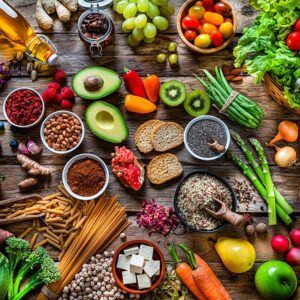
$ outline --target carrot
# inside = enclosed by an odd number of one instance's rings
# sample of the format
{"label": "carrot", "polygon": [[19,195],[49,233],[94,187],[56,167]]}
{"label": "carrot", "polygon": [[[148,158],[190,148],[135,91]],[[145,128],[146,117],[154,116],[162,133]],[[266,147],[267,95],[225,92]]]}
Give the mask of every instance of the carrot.
{"label": "carrot", "polygon": [[231,298],[230,296],[209,266],[198,256],[198,258],[183,242],[179,246],[187,255],[188,260],[190,265],[192,269],[192,276],[197,286],[201,290],[208,300],[230,300]]}
{"label": "carrot", "polygon": [[215,284],[218,290],[222,292],[224,300],[230,300],[232,299],[225,288],[215,274],[208,264],[198,255],[196,254],[194,254],[197,262],[198,267],[201,266],[210,277],[210,278]]}
{"label": "carrot", "polygon": [[172,243],[169,247],[169,252],[173,260],[176,264],[176,272],[179,277],[186,286],[193,294],[197,299],[202,300],[207,300],[207,299],[202,292],[197,286],[193,278],[192,274],[192,270],[190,266],[188,264],[181,261],[173,244]]}
{"label": "carrot", "polygon": [[159,98],[160,82],[159,78],[155,75],[148,75],[144,80],[143,82],[146,92],[148,98],[151,102],[155,103]]}

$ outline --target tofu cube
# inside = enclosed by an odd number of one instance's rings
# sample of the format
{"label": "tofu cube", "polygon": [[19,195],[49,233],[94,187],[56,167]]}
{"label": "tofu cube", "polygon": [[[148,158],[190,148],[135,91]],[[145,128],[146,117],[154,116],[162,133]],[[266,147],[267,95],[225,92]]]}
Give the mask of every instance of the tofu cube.
{"label": "tofu cube", "polygon": [[141,274],[143,273],[143,269],[145,260],[144,257],[143,257],[139,255],[132,255],[130,262],[130,272]]}
{"label": "tofu cube", "polygon": [[125,256],[130,256],[134,254],[138,254],[139,252],[139,248],[137,247],[134,247],[126,249],[124,251]]}
{"label": "tofu cube", "polygon": [[151,285],[151,280],[149,276],[145,274],[141,274],[143,275],[137,275],[138,287],[140,290],[143,289],[150,288],[152,284]]}
{"label": "tofu cube", "polygon": [[120,269],[128,271],[130,266],[130,257],[126,257],[125,255],[121,254],[118,257],[117,265],[116,267]]}
{"label": "tofu cube", "polygon": [[133,284],[137,282],[136,278],[136,274],[129,271],[124,271],[123,270],[122,275],[123,284]]}
{"label": "tofu cube", "polygon": [[139,251],[139,255],[144,257],[147,260],[152,260],[154,250],[153,247],[152,247],[145,245],[142,244],[140,247]]}
{"label": "tofu cube", "polygon": [[152,260],[150,261],[146,261],[145,263],[144,270],[145,272],[150,278],[154,276],[155,275],[160,274],[160,261],[158,260]]}

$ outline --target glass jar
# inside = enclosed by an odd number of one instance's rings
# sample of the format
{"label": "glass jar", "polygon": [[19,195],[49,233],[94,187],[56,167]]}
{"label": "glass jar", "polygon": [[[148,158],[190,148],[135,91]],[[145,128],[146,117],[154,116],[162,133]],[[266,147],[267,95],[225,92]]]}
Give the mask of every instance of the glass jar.
{"label": "glass jar", "polygon": [[[107,46],[113,37],[114,35],[114,26],[112,20],[108,14],[103,10],[112,4],[113,0],[79,0],[78,3],[82,8],[88,9],[80,17],[77,24],[78,28],[78,33],[82,41],[89,47],[90,55],[93,57],[101,57],[103,48]],[[93,21],[93,18],[99,20],[104,24],[101,26],[105,27],[105,32],[97,34],[91,34],[84,30],[85,23],[89,21],[89,20]],[[105,23],[103,22],[105,19]]]}

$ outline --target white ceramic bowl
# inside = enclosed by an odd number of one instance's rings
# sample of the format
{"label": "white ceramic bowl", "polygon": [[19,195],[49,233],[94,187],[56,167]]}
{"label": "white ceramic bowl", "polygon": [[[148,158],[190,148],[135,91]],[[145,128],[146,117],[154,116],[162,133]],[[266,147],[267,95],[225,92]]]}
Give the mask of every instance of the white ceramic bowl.
{"label": "white ceramic bowl", "polygon": [[[15,89],[8,94],[5,99],[3,103],[3,112],[4,116],[8,122],[9,123],[14,126],[18,128],[24,129],[33,127],[39,123],[43,117],[45,112],[45,105],[43,100],[40,94],[34,89],[27,87],[21,87],[16,89]],[[27,125],[19,125],[12,122],[7,115],[5,107],[6,107],[6,104],[11,95],[17,91],[19,90],[30,90],[37,94],[42,104],[42,111],[40,116],[34,123]]]}
{"label": "white ceramic bowl", "polygon": [[[83,123],[79,116],[72,112],[63,110],[61,110],[52,113],[46,117],[41,126],[40,131],[40,135],[43,145],[50,151],[56,154],[58,154],[62,155],[70,153],[74,151],[80,146],[83,141],[85,134],[85,128]],[[45,139],[44,131],[46,122],[53,117],[61,114],[66,114],[74,116],[76,118],[77,118],[81,125],[82,129],[81,136],[80,140],[76,146],[68,150],[64,151],[58,151],[50,147],[47,143]]]}
{"label": "white ceramic bowl", "polygon": [[[92,154],[87,153],[83,153],[75,156],[68,161],[65,166],[63,170],[62,177],[63,183],[68,193],[77,199],[85,201],[90,200],[97,198],[104,193],[108,185],[109,181],[109,172],[107,167],[103,160],[97,156]],[[94,160],[100,163],[103,168],[106,177],[105,182],[102,188],[99,192],[92,196],[87,197],[78,195],[72,191],[67,181],[67,176],[69,168],[77,161],[80,160],[85,159],[89,158]]]}
{"label": "white ceramic bowl", "polygon": [[[229,147],[231,139],[230,132],[227,126],[223,121],[216,117],[209,115],[203,115],[205,116],[200,116],[195,118],[189,122],[185,129],[184,134],[184,143],[186,148],[191,155],[196,158],[200,160],[207,161],[215,160],[219,158],[225,154]],[[227,139],[224,152],[212,157],[206,158],[208,157],[202,157],[193,152],[189,146],[188,141],[188,133],[192,125],[199,121],[203,121],[204,120],[210,120],[214,121],[218,123],[224,128],[226,135]]]}

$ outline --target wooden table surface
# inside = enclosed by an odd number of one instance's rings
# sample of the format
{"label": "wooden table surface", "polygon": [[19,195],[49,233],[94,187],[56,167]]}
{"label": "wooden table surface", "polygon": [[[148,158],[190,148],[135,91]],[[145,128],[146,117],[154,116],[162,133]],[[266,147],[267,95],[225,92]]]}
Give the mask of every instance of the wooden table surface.
{"label": "wooden table surface", "polygon": [[[232,54],[233,44],[227,49],[210,56],[200,55],[189,51],[181,41],[176,30],[176,15],[170,19],[170,28],[165,32],[159,33],[155,43],[151,45],[142,45],[135,49],[128,47],[126,40],[127,35],[121,32],[121,17],[111,12],[115,25],[116,32],[114,40],[103,52],[103,57],[96,59],[90,57],[88,51],[77,35],[77,19],[81,12],[72,17],[72,22],[64,25],[56,20],[53,31],[45,32],[57,47],[60,55],[60,65],[68,74],[68,82],[80,68],[95,65],[101,65],[115,70],[121,74],[124,65],[137,70],[143,76],[150,74],[158,74],[162,82],[176,78],[184,82],[189,90],[200,87],[193,75],[200,67],[212,70],[215,65],[232,64],[233,60]],[[185,242],[208,262],[234,299],[260,299],[253,282],[255,271],[261,262],[279,257],[271,250],[270,241],[274,233],[287,233],[287,228],[280,224],[270,229],[267,235],[257,237],[251,240],[258,254],[254,268],[245,274],[235,275],[226,270],[215,251],[213,243],[209,239],[224,235],[240,238],[246,238],[244,231],[229,227],[221,232],[214,234],[202,234],[191,232],[179,235],[171,234],[166,238],[157,234],[148,237],[147,231],[137,226],[134,220],[135,212],[139,210],[144,199],[156,199],[160,204],[171,205],[177,182],[173,182],[162,187],[152,186],[147,179],[141,191],[134,193],[122,187],[111,173],[109,191],[120,195],[120,202],[126,207],[133,224],[126,230],[127,239],[147,238],[157,243],[168,260],[167,245],[170,241]],[[210,113],[226,121],[229,127],[239,132],[243,138],[256,137],[263,143],[275,135],[277,126],[280,120],[287,119],[300,123],[298,116],[279,106],[267,95],[262,85],[252,86],[252,77],[246,77],[243,83],[233,87],[238,91],[257,101],[265,110],[266,116],[261,128],[257,130],[246,129],[235,125],[212,108]],[[44,182],[34,191],[43,195],[47,195],[56,191],[61,178],[62,169],[67,160],[75,154],[86,152],[93,153],[101,157],[109,166],[111,159],[110,154],[113,150],[114,145],[98,139],[87,130],[83,145],[73,155],[63,156],[55,156],[45,149],[38,162],[51,168],[52,175],[50,181]],[[27,176],[16,161],[16,153],[12,152],[8,144],[10,139],[15,138],[19,140],[25,139],[29,135],[39,142],[39,127],[29,130],[27,134],[11,133],[7,122],[5,122],[6,130],[0,137],[3,150],[0,160],[0,172],[7,175],[0,199],[5,199],[19,194],[16,183]],[[156,113],[144,116],[126,113],[121,103],[127,93],[123,85],[119,91],[105,99],[120,108],[128,124],[130,133],[129,139],[123,144],[135,150],[133,139],[135,130],[142,122],[153,118],[176,121],[184,126],[192,119],[181,108],[167,108],[160,102]],[[300,203],[298,199],[298,187],[300,183],[300,165],[281,171],[273,162],[274,149],[266,149],[274,181],[278,188],[295,208],[295,221],[300,215]],[[199,168],[208,170],[232,182],[234,178],[242,179],[242,173],[226,158],[206,163],[192,158],[183,147],[171,151],[176,154],[183,165],[185,174]],[[8,86],[0,91],[1,102],[10,91],[21,86],[32,87],[42,92],[53,78],[53,70],[49,69],[42,72],[37,81],[33,83],[24,71],[21,78],[14,78],[9,81]],[[238,22],[237,40],[243,29],[252,23],[255,14],[246,0],[231,0],[235,6]],[[171,69],[169,65],[157,65],[154,55],[166,49],[169,41],[176,41],[178,45],[179,67]],[[238,212],[242,213],[250,211],[256,222],[267,221],[266,205],[259,196],[255,195],[256,203],[250,203],[248,210],[243,204],[239,204]],[[36,24],[34,16],[35,0],[12,0],[13,5],[30,21],[37,33],[42,32]],[[77,98],[73,111],[83,118],[85,108],[90,102]],[[28,225],[23,223],[8,227],[17,233]],[[139,157],[146,165],[154,154],[142,155],[136,151]],[[177,12],[183,1],[173,1]],[[117,239],[109,248],[114,249],[121,242]],[[51,248],[47,248],[55,258],[57,253]],[[47,114],[58,108],[47,107]],[[5,121],[1,107],[0,119]],[[238,150],[232,142],[231,148]],[[300,275],[300,269],[296,268],[297,274]],[[297,143],[296,148],[300,150]]]}

